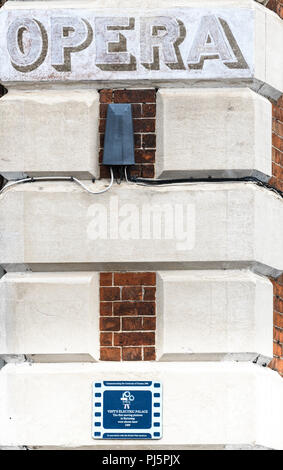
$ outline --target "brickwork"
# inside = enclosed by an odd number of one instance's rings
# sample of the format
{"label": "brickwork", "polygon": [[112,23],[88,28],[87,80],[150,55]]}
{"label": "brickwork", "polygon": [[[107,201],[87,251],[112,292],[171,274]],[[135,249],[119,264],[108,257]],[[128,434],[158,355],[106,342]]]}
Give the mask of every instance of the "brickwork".
{"label": "brickwork", "polygon": [[[277,103],[273,105],[272,148],[272,177],[270,183],[282,191],[283,189],[283,96],[281,96]],[[283,376],[283,275],[280,278],[273,282],[274,290],[274,359],[269,366],[278,371]],[[274,11],[283,19],[283,0],[269,0],[267,4],[268,8]]]}
{"label": "brickwork", "polygon": [[270,367],[278,371],[283,378],[283,274],[281,277],[275,281],[273,281],[274,291],[274,352],[274,358],[271,363]]}
{"label": "brickwork", "polygon": [[129,272],[116,272],[112,273],[100,273],[100,337],[101,353],[100,360],[105,361],[139,361],[143,360],[148,361],[155,360],[155,341],[156,319],[156,274],[152,272],[141,272],[137,273]]}
{"label": "brickwork", "polygon": [[277,103],[273,105],[273,122],[272,145],[272,178],[270,183],[282,191],[283,191],[283,96],[281,96]]}
{"label": "brickwork", "polygon": [[275,12],[282,18],[283,18],[283,0],[269,0],[266,5],[269,9]]}
{"label": "brickwork", "polygon": [[134,127],[135,155],[136,165],[131,168],[131,176],[139,176],[147,178],[154,178],[154,168],[156,148],[156,93],[155,89],[135,90],[119,90],[105,89],[100,91],[100,120],[99,124],[100,142],[100,152],[99,156],[100,166],[100,177],[109,177],[109,168],[102,166],[105,126],[106,127],[107,108],[109,103],[128,103],[132,104],[132,108]]}

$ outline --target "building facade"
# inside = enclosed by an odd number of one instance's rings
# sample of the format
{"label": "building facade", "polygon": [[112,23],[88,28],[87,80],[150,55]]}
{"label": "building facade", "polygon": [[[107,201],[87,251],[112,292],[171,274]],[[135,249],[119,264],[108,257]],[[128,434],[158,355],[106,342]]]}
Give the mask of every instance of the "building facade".
{"label": "building facade", "polygon": [[[47,0],[43,1],[7,0],[0,10],[0,172],[1,176],[0,211],[1,238],[0,253],[0,447],[12,449],[172,449],[283,449],[282,421],[283,417],[283,172],[283,5],[281,1],[227,0],[179,0],[175,7],[170,1],[122,0],[118,8],[113,0]],[[163,428],[157,439],[102,439],[93,432],[92,384],[105,381],[156,381],[163,385]],[[131,105],[135,165],[115,168],[112,186],[110,166],[103,164],[110,105]]]}

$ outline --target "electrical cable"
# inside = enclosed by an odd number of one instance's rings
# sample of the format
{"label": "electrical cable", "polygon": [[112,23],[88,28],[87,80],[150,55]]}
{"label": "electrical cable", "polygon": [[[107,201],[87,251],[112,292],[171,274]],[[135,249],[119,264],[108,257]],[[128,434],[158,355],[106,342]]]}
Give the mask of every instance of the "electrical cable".
{"label": "electrical cable", "polygon": [[100,194],[102,194],[108,191],[112,187],[114,180],[114,176],[112,167],[110,167],[111,180],[108,186],[104,189],[97,192],[89,190],[81,181],[76,178],[72,178],[74,182],[75,182],[79,185],[85,190],[89,193],[93,195]]}
{"label": "electrical cable", "polygon": [[68,181],[73,182],[77,184],[83,188],[84,190],[93,195],[95,195],[102,194],[106,192],[112,187],[114,180],[114,176],[112,167],[110,167],[110,171],[111,179],[109,185],[104,189],[96,192],[89,189],[86,185],[76,178],[71,176],[72,177],[63,177],[57,176],[51,177],[45,176],[47,177],[30,177],[8,183],[0,190],[0,195],[5,191],[10,188],[18,184],[22,184],[35,182],[42,181]]}
{"label": "electrical cable", "polygon": [[[283,191],[280,190],[262,181],[255,177],[227,178],[217,178],[213,177],[203,178],[195,178],[167,180],[149,179],[129,177],[127,171],[127,165],[124,169],[124,174],[126,182],[148,187],[151,186],[168,186],[185,184],[206,183],[242,182],[251,182],[266,189],[274,192],[278,195],[283,198]],[[8,189],[16,185],[41,181],[69,181],[77,184],[90,194],[97,195],[107,192],[112,187],[114,180],[113,168],[110,166],[110,171],[111,179],[109,185],[104,189],[96,192],[91,190],[81,181],[74,177],[63,177],[57,176],[51,177],[30,177],[8,183],[0,190],[0,195]]]}
{"label": "electrical cable", "polygon": [[144,186],[169,186],[181,184],[207,183],[244,182],[251,182],[270,191],[274,192],[278,195],[283,198],[283,191],[280,190],[272,186],[268,183],[262,181],[255,177],[226,178],[219,178],[211,177],[205,178],[171,179],[164,180],[156,179],[148,179],[132,177],[129,177],[127,173],[127,167],[125,167],[125,178],[126,182]]}

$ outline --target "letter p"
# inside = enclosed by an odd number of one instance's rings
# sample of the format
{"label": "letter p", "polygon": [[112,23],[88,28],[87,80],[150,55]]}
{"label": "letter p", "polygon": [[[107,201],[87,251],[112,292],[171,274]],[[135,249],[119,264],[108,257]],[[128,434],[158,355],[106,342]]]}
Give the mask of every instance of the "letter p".
{"label": "letter p", "polygon": [[51,19],[51,39],[52,37],[51,45],[51,59],[52,65],[57,71],[64,72],[71,72],[71,53],[82,51],[90,45],[93,39],[93,31],[87,20],[74,17],[55,17]]}

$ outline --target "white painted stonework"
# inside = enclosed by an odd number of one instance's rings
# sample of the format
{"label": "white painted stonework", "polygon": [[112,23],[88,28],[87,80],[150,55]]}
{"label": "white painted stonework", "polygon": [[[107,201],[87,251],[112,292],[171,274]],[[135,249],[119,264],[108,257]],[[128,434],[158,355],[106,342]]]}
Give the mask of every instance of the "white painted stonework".
{"label": "white painted stonework", "polygon": [[[271,174],[271,103],[266,99],[246,88],[238,89],[160,89],[157,95],[157,145],[156,168],[158,177],[172,177],[209,175],[226,176],[242,176],[259,175],[263,178]],[[85,178],[98,177],[98,133],[99,99],[96,90],[38,90],[30,91],[12,90],[0,100],[0,143],[2,150],[0,157],[0,170],[3,175],[13,178],[19,171],[31,176],[58,175],[69,175]]]}
{"label": "white painted stonework", "polygon": [[[273,291],[271,281],[247,271],[166,271],[158,272],[157,291],[157,355],[159,360],[173,360],[177,358],[190,361],[192,355],[207,354],[213,355],[235,353],[251,353],[272,357],[273,311]],[[21,354],[39,357],[45,361],[67,361],[71,356],[76,359],[82,357],[86,361],[99,359],[99,290],[98,273],[28,273],[7,273],[0,281],[0,354],[10,355]]]}
{"label": "white painted stonework", "polygon": [[[89,8],[68,8],[68,3],[44,2],[9,2],[0,12],[1,49],[0,60],[0,78],[4,82],[65,81],[102,81],[149,80],[154,83],[164,80],[183,81],[237,79],[260,80],[283,92],[283,73],[279,66],[283,60],[280,51],[283,35],[283,29],[275,15],[254,2],[240,2],[235,8],[235,2],[220,2],[216,1],[196,7],[196,2],[186,2],[186,7],[170,8],[159,2],[146,8],[145,2],[132,2],[125,10],[118,8],[116,3],[110,2],[102,10],[100,4],[88,2]],[[277,60],[277,64],[267,58],[271,45]]]}
{"label": "white painted stonework", "polygon": [[82,178],[98,177],[98,136],[99,96],[96,90],[51,90],[29,91],[9,90],[8,94],[0,99],[0,145],[1,149],[0,162],[0,174],[12,177],[20,171],[30,176],[70,175]]}
{"label": "white painted stonework", "polygon": [[[14,186],[1,192],[0,201],[0,448],[87,449],[142,449],[263,447],[283,450],[283,382],[279,374],[259,365],[266,364],[272,356],[273,288],[268,276],[279,276],[283,268],[283,200],[275,193],[251,183],[199,183],[149,187],[123,182],[104,194],[91,195],[75,182],[38,181]],[[85,181],[98,176],[99,89],[157,88],[157,133],[156,177],[167,178],[210,176],[227,177],[256,176],[266,180],[271,174],[271,103],[260,95],[277,99],[283,91],[283,23],[277,15],[252,0],[177,0],[137,0],[79,0],[7,1],[0,11],[0,82],[7,87],[9,93],[0,99],[0,174],[13,179],[22,176],[73,176]],[[99,299],[99,271],[154,271],[157,275],[157,299],[156,362],[100,362]],[[164,425],[162,440],[92,440],[92,383],[97,380],[156,380],[162,382],[164,395],[163,411]],[[83,182],[92,191],[106,190],[109,180]]]}
{"label": "white painted stonework", "polygon": [[[114,185],[111,191],[99,196],[90,195],[73,183],[46,182],[41,184],[36,182],[10,188],[0,196],[0,215],[2,239],[0,257],[2,265],[21,264],[33,265],[33,269],[46,270],[51,263],[57,270],[84,269],[104,269],[108,266],[136,269],[140,267],[151,270],[193,267],[256,267],[263,274],[278,273],[282,269],[283,241],[282,235],[283,209],[281,199],[273,193],[251,184],[240,183],[198,184],[153,188],[124,183]],[[100,191],[106,184],[98,181],[95,185],[88,183],[90,188]]]}
{"label": "white painted stonework", "polygon": [[271,282],[266,278],[259,276],[247,271],[197,271],[158,271],[157,283],[157,355],[160,360],[186,360],[191,356],[200,354],[239,353],[252,352],[272,357],[273,351],[272,345],[273,331],[273,288]]}
{"label": "white painted stonework", "polygon": [[0,354],[51,355],[63,355],[67,359],[68,355],[85,354],[87,360],[88,355],[97,360],[99,359],[99,273],[10,273],[1,278],[0,283]]}
{"label": "white painted stonework", "polygon": [[157,144],[156,167],[157,177],[169,178],[173,177],[208,176],[229,177],[256,176],[271,175],[272,170],[271,141],[272,107],[270,101],[247,88],[234,89],[230,88],[182,89],[167,89],[159,89],[157,96]]}
{"label": "white painted stonework", "polygon": [[[142,448],[170,448],[174,445],[178,447],[220,445],[260,445],[276,449],[283,449],[282,427],[283,411],[282,404],[283,382],[277,373],[252,364],[230,363],[175,363],[134,363],[68,364],[22,364],[5,366],[0,372],[0,441],[2,446],[15,446],[22,445],[39,447],[81,448],[106,449],[126,447],[135,449]],[[157,380],[162,382],[164,394],[163,413],[163,439],[155,441],[96,441],[91,438],[92,394],[92,382],[104,380]]]}
{"label": "white painted stonework", "polygon": [[[67,8],[74,8],[78,5],[76,0],[9,0],[5,5],[5,9],[28,9],[26,8],[46,9],[51,7],[50,3],[52,3],[52,8],[56,9]],[[172,0],[121,0],[119,4],[120,8],[137,8],[142,7],[147,8],[158,8],[162,5],[167,8],[172,6]],[[225,6],[244,8],[250,7],[252,3],[252,0],[202,0],[201,5],[205,7],[209,7],[217,5],[220,7]],[[101,0],[80,0],[80,8],[86,9],[88,8],[101,6]],[[178,5],[185,7],[192,7],[199,6],[199,0],[178,0]],[[105,8],[112,8],[114,5],[113,0],[105,0],[104,3]]]}

